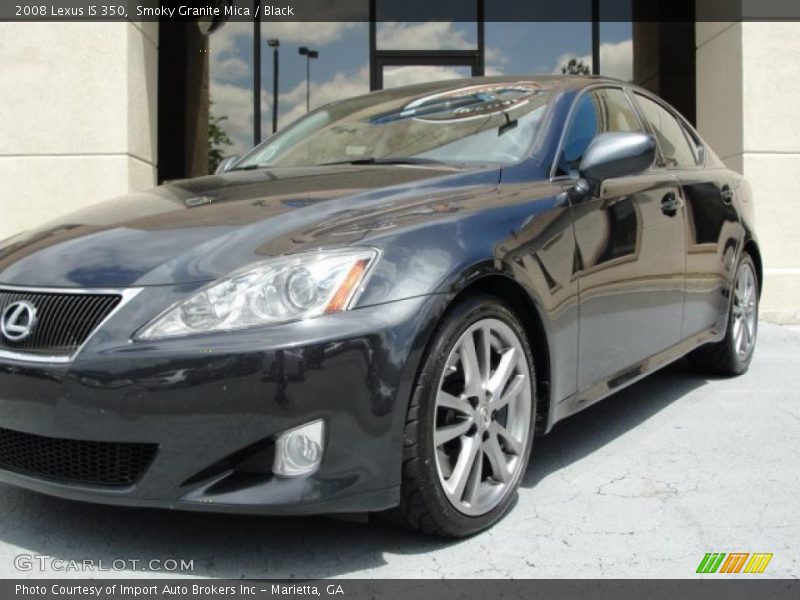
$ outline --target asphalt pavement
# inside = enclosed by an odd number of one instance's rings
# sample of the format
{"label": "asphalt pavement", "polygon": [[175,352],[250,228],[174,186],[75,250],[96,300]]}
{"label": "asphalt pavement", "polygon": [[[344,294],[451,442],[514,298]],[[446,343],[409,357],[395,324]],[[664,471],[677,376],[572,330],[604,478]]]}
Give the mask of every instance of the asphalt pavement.
{"label": "asphalt pavement", "polygon": [[[762,577],[800,577],[800,356],[800,330],[761,323],[757,352],[748,374],[736,379],[710,379],[699,376],[680,363],[653,375],[555,427],[551,434],[536,441],[533,460],[513,511],[491,530],[466,540],[448,541],[429,539],[375,525],[324,518],[276,518],[216,515],[88,505],[39,495],[0,484],[0,578],[33,577],[115,577],[380,578],[441,577],[492,578],[692,577],[706,552],[766,552],[774,555]],[[116,572],[75,570],[86,559],[125,569]],[[181,572],[156,571],[176,566],[170,560],[191,561],[194,569]],[[52,557],[41,560],[25,558],[32,555]]]}

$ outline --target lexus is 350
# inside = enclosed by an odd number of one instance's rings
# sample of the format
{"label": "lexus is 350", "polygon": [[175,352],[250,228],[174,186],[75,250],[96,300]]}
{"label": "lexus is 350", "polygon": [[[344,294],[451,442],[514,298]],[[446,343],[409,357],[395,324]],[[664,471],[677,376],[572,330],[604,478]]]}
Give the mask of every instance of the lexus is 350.
{"label": "lexus is 350", "polygon": [[463,536],[491,526],[510,508],[539,437],[563,419],[686,354],[697,367],[728,376],[745,372],[754,352],[762,268],[749,185],[726,167],[684,118],[657,97],[634,86],[602,78],[508,77],[439,82],[383,91],[322,106],[210,176],[174,182],[84,209],[0,243],[0,480],[65,498],[115,504],[265,514],[372,512],[431,535]]}

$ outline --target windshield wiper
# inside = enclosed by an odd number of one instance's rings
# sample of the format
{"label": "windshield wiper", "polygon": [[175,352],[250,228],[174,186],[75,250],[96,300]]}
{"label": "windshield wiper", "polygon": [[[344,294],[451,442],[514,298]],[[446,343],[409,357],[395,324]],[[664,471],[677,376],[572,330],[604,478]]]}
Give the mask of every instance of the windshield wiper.
{"label": "windshield wiper", "polygon": [[231,168],[227,171],[242,171],[253,170],[261,168],[268,168],[270,165],[254,164],[249,164],[243,166]]}
{"label": "windshield wiper", "polygon": [[405,164],[428,164],[452,166],[452,163],[434,159],[417,157],[370,157],[358,159],[337,161],[322,163],[315,166],[350,165],[389,165],[396,164],[400,165]]}

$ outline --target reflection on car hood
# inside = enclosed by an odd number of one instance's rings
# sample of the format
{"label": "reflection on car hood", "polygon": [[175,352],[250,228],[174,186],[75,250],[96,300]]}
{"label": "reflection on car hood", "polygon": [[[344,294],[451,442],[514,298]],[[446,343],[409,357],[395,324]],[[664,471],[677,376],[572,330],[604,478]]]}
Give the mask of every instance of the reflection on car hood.
{"label": "reflection on car hood", "polygon": [[380,214],[391,212],[424,198],[475,185],[496,185],[499,170],[460,170],[443,167],[395,166],[338,166],[228,172],[223,175],[178,181],[90,206],[0,244],[0,284],[48,287],[119,287],[197,282],[214,279],[242,266],[273,255],[366,239],[368,231],[333,238],[326,234],[330,224],[369,215],[371,222],[380,224]]}

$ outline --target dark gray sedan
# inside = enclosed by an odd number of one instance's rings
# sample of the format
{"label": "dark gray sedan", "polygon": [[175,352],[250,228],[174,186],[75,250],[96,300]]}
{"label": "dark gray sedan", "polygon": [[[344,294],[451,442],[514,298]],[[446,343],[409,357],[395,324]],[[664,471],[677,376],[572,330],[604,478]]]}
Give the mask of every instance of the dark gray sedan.
{"label": "dark gray sedan", "polygon": [[754,352],[762,269],[749,184],[725,166],[684,119],[654,95],[628,84],[599,78],[517,77],[461,80],[382,91],[320,107],[212,176],[174,182],[91,207],[0,243],[0,480],[44,493],[94,502],[200,510],[282,514],[372,512],[425,533],[461,537],[491,526],[510,508],[536,439],[569,416],[688,353],[697,367],[730,376],[745,372]]}

